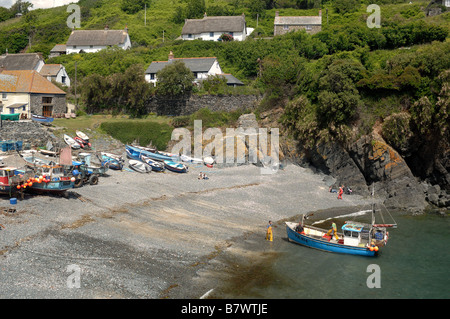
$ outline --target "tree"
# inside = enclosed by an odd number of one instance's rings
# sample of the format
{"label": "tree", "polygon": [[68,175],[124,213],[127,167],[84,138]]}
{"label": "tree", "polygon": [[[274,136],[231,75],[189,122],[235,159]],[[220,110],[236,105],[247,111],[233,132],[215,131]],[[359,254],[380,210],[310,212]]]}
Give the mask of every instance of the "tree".
{"label": "tree", "polygon": [[144,10],[146,4],[147,8],[149,8],[151,3],[151,0],[122,0],[121,10],[129,14],[134,14],[142,10]]}
{"label": "tree", "polygon": [[0,7],[0,22],[5,21],[13,17],[14,16],[9,9],[2,7]]}
{"label": "tree", "polygon": [[335,0],[333,4],[333,6],[334,10],[338,13],[345,13],[354,12],[358,10],[360,3],[360,1],[356,0]]}
{"label": "tree", "polygon": [[156,76],[158,80],[157,85],[157,94],[164,96],[180,96],[188,94],[192,91],[193,86],[194,76],[190,69],[185,66],[184,62],[180,61],[175,61],[164,67],[164,68],[157,72]]}
{"label": "tree", "polygon": [[205,0],[189,0],[187,1],[186,14],[186,18],[191,19],[201,18],[205,15],[206,9]]}

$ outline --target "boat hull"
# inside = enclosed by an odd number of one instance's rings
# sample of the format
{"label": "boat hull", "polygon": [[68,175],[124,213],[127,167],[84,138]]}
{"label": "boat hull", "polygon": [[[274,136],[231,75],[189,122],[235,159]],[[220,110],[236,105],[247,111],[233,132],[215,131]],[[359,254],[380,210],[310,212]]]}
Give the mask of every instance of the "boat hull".
{"label": "boat hull", "polygon": [[126,150],[134,157],[140,158],[141,153],[142,154],[148,157],[153,160],[159,161],[163,162],[161,161],[167,160],[172,161],[172,157],[164,155],[148,151],[127,145],[126,146]]}
{"label": "boat hull", "polygon": [[53,122],[54,118],[50,117],[41,116],[37,115],[33,115],[32,113],[32,120],[35,121],[45,123],[49,123]]}
{"label": "boat hull", "polygon": [[185,173],[187,172],[187,168],[185,165],[177,163],[170,161],[164,161],[165,168],[173,172],[180,173]]}
{"label": "boat hull", "polygon": [[40,183],[35,183],[30,187],[28,189],[35,192],[40,193],[61,193],[66,191],[74,187],[74,182],[73,182],[69,180],[66,180],[62,181],[51,181],[47,183],[44,182]]}
{"label": "boat hull", "polygon": [[289,241],[308,247],[328,252],[356,255],[371,257],[377,256],[377,251],[371,251],[365,247],[357,247],[345,245],[337,243],[329,242],[325,240],[311,237],[304,234],[300,234],[287,225],[286,226],[287,235]]}

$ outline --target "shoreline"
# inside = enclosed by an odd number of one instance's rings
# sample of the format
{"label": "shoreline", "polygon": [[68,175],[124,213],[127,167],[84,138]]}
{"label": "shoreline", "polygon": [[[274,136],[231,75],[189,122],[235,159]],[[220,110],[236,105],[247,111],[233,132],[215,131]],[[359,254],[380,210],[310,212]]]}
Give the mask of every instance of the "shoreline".
{"label": "shoreline", "polygon": [[[225,255],[237,247],[236,243],[264,234],[268,220],[281,221],[308,212],[339,207],[365,205],[367,199],[358,195],[344,196],[344,200],[337,200],[335,194],[329,193],[324,176],[292,164],[272,175],[261,175],[258,167],[250,165],[208,169],[204,166],[192,165],[188,174],[152,172],[148,175],[125,171],[108,171],[108,176],[101,177],[98,185],[69,190],[67,197],[49,196],[27,196],[16,205],[17,213],[0,215],[0,221],[5,227],[0,233],[0,265],[3,279],[0,298],[9,298],[199,298],[211,289],[217,279],[211,278],[208,273],[221,263],[218,257]],[[81,271],[79,290],[67,288],[67,280],[71,273],[66,270],[69,265],[78,265]],[[197,180],[199,171],[206,171],[210,180]],[[282,227],[278,225],[274,235],[281,239]],[[5,196],[1,206],[10,207],[9,202]],[[251,253],[243,251],[244,256]]]}

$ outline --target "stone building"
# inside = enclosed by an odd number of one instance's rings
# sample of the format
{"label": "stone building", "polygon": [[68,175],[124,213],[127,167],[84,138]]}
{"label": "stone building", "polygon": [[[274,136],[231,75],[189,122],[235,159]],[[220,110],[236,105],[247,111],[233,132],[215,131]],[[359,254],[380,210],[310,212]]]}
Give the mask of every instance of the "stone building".
{"label": "stone building", "polygon": [[31,118],[31,114],[41,115],[53,117],[55,113],[66,113],[67,106],[66,103],[66,93],[53,84],[34,70],[14,70],[16,71],[3,70],[0,74],[0,113],[5,114],[21,113],[21,118]]}
{"label": "stone building", "polygon": [[274,36],[281,35],[294,31],[304,30],[308,33],[313,34],[317,33],[321,31],[322,21],[322,17],[321,10],[319,10],[319,16],[279,16],[278,10],[275,15],[274,24]]}

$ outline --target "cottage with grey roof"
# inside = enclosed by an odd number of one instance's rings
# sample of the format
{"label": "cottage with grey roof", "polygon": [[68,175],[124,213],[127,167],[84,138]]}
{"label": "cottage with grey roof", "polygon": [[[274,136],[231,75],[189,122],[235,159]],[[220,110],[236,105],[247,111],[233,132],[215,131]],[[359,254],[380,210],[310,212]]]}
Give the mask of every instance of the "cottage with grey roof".
{"label": "cottage with grey roof", "polygon": [[33,70],[39,72],[45,63],[41,53],[31,53],[11,54],[7,54],[9,53],[0,56],[0,69],[9,70]]}
{"label": "cottage with grey roof", "polygon": [[66,44],[66,54],[77,53],[90,53],[97,52],[108,47],[117,46],[125,50],[131,48],[131,43],[127,27],[123,30],[111,30],[107,27],[103,30],[73,30]]}
{"label": "cottage with grey roof", "polygon": [[181,39],[186,40],[190,40],[199,39],[213,41],[218,41],[222,34],[230,34],[234,40],[240,41],[245,40],[247,33],[247,28],[244,14],[237,16],[214,16],[208,17],[205,12],[203,19],[186,19],[181,34]]}
{"label": "cottage with grey roof", "polygon": [[145,78],[147,82],[152,83],[156,86],[157,80],[156,73],[164,68],[164,67],[177,60],[182,61],[188,69],[189,68],[193,73],[195,78],[194,82],[199,83],[203,80],[208,78],[208,76],[213,75],[220,75],[224,76],[227,80],[227,85],[238,86],[244,84],[236,78],[230,74],[224,74],[222,70],[216,57],[205,57],[183,58],[175,58],[173,53],[171,50],[168,56],[168,61],[153,61],[150,65],[145,72]]}
{"label": "cottage with grey roof", "polygon": [[294,31],[305,30],[307,33],[314,34],[321,31],[322,19],[321,10],[319,10],[319,16],[279,16],[279,12],[276,11],[274,22],[274,36],[281,35]]}

